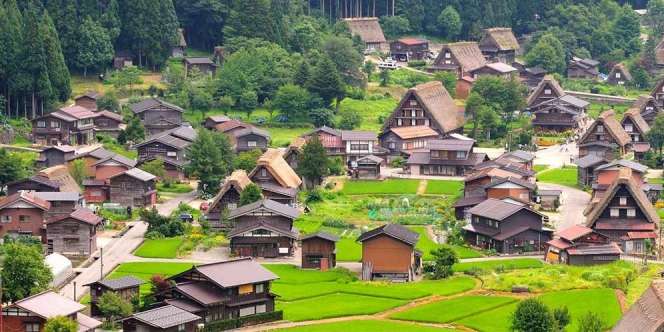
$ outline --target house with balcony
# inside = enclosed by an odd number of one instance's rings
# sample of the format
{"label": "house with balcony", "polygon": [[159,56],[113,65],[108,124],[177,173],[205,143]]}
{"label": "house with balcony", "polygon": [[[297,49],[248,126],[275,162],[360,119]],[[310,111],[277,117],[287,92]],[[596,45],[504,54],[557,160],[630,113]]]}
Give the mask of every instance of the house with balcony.
{"label": "house with balcony", "polygon": [[186,126],[182,126],[150,136],[142,142],[134,146],[138,153],[138,165],[158,158],[163,160],[167,176],[174,179],[183,180],[185,176],[184,173],[184,168],[188,161],[186,158],[186,150],[196,138],[196,132],[192,127]]}
{"label": "house with balcony", "polygon": [[89,109],[79,106],[75,106],[63,107],[54,112],[32,119],[32,131],[33,141],[39,145],[84,145],[94,142],[94,119],[97,115]]}
{"label": "house with balcony", "polygon": [[157,298],[165,304],[181,309],[198,316],[206,323],[231,319],[244,318],[259,314],[275,311],[275,295],[271,293],[271,283],[279,277],[250,258],[239,258],[236,259],[194,266],[188,270],[167,279],[174,285],[162,294],[157,294]]}
{"label": "house with balcony", "polygon": [[645,240],[657,242],[658,236],[658,227],[660,220],[656,210],[638,183],[634,180],[631,168],[620,168],[617,180],[612,183],[600,199],[592,202],[586,215],[586,226],[609,237],[611,241],[617,243],[625,254],[643,254],[646,250]]}
{"label": "house with balcony", "polygon": [[509,254],[525,252],[543,251],[546,247],[546,243],[552,239],[553,230],[544,227],[544,216],[530,208],[528,205],[510,200],[501,200],[490,198],[468,210],[471,221],[468,225],[464,226],[466,243],[486,249],[493,249],[500,253]]}
{"label": "house with balcony", "polygon": [[139,117],[146,131],[146,135],[154,135],[162,132],[180,127],[183,123],[182,116],[184,110],[177,106],[157,98],[149,98],[133,104],[129,105],[132,112]]}
{"label": "house with balcony", "polygon": [[645,153],[649,151],[651,147],[646,135],[650,130],[650,126],[641,115],[640,110],[632,108],[625,112],[624,116],[621,122],[621,124],[625,132],[631,137],[631,149],[634,153],[635,159],[639,160],[643,159]]}
{"label": "house with balcony", "polygon": [[116,139],[122,129],[124,124],[122,115],[120,114],[105,110],[94,113],[97,115],[93,119],[94,124],[95,128],[95,134],[100,134],[109,136]]}
{"label": "house with balcony", "polygon": [[485,65],[487,62],[477,42],[462,41],[459,42],[443,44],[438,56],[428,70],[433,72],[440,71],[449,71],[456,74],[458,79],[465,76],[469,76],[470,72]]}
{"label": "house with balcony", "polygon": [[547,131],[560,132],[570,130],[576,130],[580,125],[586,121],[587,117],[586,111],[590,103],[573,96],[566,94],[560,97],[544,101],[529,109],[535,117],[532,120],[532,124],[535,129],[539,131]]}
{"label": "house with balcony", "polygon": [[477,165],[489,159],[485,153],[477,153],[473,151],[475,143],[475,140],[442,139],[429,141],[425,148],[411,153],[406,162],[406,166],[411,175],[427,175],[450,176],[463,176],[470,172]]}
{"label": "house with balcony", "polygon": [[390,43],[390,55],[395,61],[408,62],[412,60],[426,60],[430,53],[429,48],[429,40],[418,38],[401,38]]}
{"label": "house with balcony", "polygon": [[383,155],[387,152],[379,146],[377,135],[373,132],[368,131],[346,130],[339,130],[324,126],[301,135],[305,142],[299,142],[302,146],[314,137],[318,139],[325,148],[328,156],[333,157],[340,157],[346,163],[352,162],[369,155]]}
{"label": "house with balcony", "polygon": [[382,133],[379,137],[380,143],[383,148],[387,150],[390,156],[398,156],[404,154],[408,154],[415,150],[422,149],[426,147],[429,141],[440,138],[440,134],[429,126],[423,125],[417,126],[409,126],[393,127]]}
{"label": "house with balcony", "polygon": [[37,238],[40,242],[45,243],[46,239],[46,235],[44,227],[44,222],[46,219],[48,210],[50,209],[50,203],[37,197],[32,193],[24,192],[20,192],[7,196],[0,200],[0,239],[7,235],[14,236],[28,236]]}

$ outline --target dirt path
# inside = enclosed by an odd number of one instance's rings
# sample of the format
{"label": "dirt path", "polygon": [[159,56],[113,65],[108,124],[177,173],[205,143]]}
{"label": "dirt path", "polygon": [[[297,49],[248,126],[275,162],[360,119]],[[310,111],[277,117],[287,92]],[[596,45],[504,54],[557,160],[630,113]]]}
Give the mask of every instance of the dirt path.
{"label": "dirt path", "polygon": [[425,194],[427,187],[428,181],[426,180],[421,180],[419,183],[416,194],[419,195],[421,195]]}

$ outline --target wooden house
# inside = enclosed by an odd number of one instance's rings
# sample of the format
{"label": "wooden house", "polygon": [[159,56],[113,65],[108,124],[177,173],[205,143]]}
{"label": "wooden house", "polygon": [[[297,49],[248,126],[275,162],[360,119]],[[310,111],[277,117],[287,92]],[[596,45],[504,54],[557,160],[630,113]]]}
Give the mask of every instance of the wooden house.
{"label": "wooden house", "polygon": [[0,202],[0,239],[6,235],[15,236],[29,236],[38,238],[40,242],[45,242],[46,236],[43,225],[46,218],[46,213],[50,208],[50,203],[35,196],[31,193],[25,192],[19,192],[3,198]]}
{"label": "wooden house", "polygon": [[183,121],[182,118],[183,109],[175,105],[169,103],[158,98],[149,98],[133,104],[129,105],[132,112],[139,117],[146,131],[146,135],[153,135],[172,129],[180,127]]}
{"label": "wooden house", "polygon": [[592,193],[593,203],[604,195],[612,183],[618,180],[621,168],[629,168],[631,172],[634,181],[644,192],[652,204],[655,204],[659,199],[662,188],[662,184],[649,184],[646,175],[648,170],[647,166],[638,163],[634,161],[621,159],[612,161],[599,166],[595,168],[594,177],[594,181],[592,184]]}
{"label": "wooden house", "polygon": [[544,215],[532,210],[528,205],[512,201],[500,200],[489,198],[468,211],[471,217],[471,221],[468,225],[464,226],[466,243],[486,249],[495,249],[498,253],[511,254],[521,252],[543,251],[547,242],[551,240],[553,231],[543,226]]}
{"label": "wooden house", "polygon": [[389,128],[379,136],[382,147],[388,150],[390,155],[394,156],[398,156],[404,153],[409,153],[414,150],[421,149],[425,147],[429,141],[440,138],[440,134],[429,126],[421,125],[416,126],[405,126]]}
{"label": "wooden house", "polygon": [[112,203],[117,203],[124,207],[143,207],[148,208],[156,204],[156,191],[155,176],[138,168],[133,168],[122,173],[117,174],[109,178],[110,192],[109,198]]}
{"label": "wooden house", "polygon": [[[648,287],[623,315],[611,331],[614,332],[630,332],[634,331],[647,332],[659,332],[664,330],[664,280],[657,279],[652,281]],[[662,65],[664,65],[664,55],[661,55],[662,59]]]}
{"label": "wooden house", "polygon": [[619,260],[622,252],[616,243],[610,241],[608,237],[589,228],[581,225],[575,225],[555,233],[556,238],[546,243],[548,246],[545,256],[545,260],[550,263],[558,263],[572,265],[588,265],[608,263]]}
{"label": "wooden house", "polygon": [[534,194],[535,196],[536,184],[516,177],[508,177],[506,178],[493,178],[491,182],[487,185],[484,188],[487,198],[491,198],[500,200],[509,198],[527,204],[535,200]]}
{"label": "wooden house", "polygon": [[69,160],[73,159],[76,153],[76,149],[74,147],[67,145],[58,145],[46,147],[40,151],[39,156],[36,161],[37,168],[46,168],[58,165],[65,165]]}
{"label": "wooden house", "polygon": [[234,132],[230,138],[231,143],[236,153],[258,149],[265,151],[268,147],[270,136],[268,132],[264,130],[252,126],[247,128],[239,130]]}
{"label": "wooden house", "polygon": [[206,75],[215,76],[217,68],[217,64],[212,61],[209,57],[185,57],[184,62],[186,75],[190,74],[192,70],[197,70],[201,74]]}
{"label": "wooden house", "polygon": [[528,110],[538,105],[553,99],[557,99],[565,95],[565,92],[552,75],[546,75],[539,83],[535,89],[531,92],[527,99],[527,104]]}
{"label": "wooden house", "polygon": [[412,281],[416,275],[420,273],[422,262],[422,253],[415,248],[419,239],[419,234],[401,225],[395,224],[387,224],[361,234],[358,238],[357,241],[362,243],[362,280],[371,280]]}
{"label": "wooden house", "polygon": [[485,153],[477,153],[473,151],[475,143],[474,140],[443,139],[429,141],[425,148],[420,151],[413,151],[406,162],[406,166],[411,175],[427,175],[450,176],[463,176],[468,173],[478,164],[489,159]]}
{"label": "wooden house", "polygon": [[366,49],[365,52],[386,51],[388,45],[377,17],[358,17],[354,18],[345,18],[343,20],[347,25],[352,35],[360,38],[365,45]]}
{"label": "wooden house", "polygon": [[300,211],[288,205],[279,203],[268,199],[263,199],[256,202],[239,207],[228,212],[228,218],[234,228],[227,235],[230,240],[230,247],[231,253],[238,256],[267,257],[293,256],[295,248],[295,243],[298,238],[297,230],[293,226],[293,220],[300,216]]}
{"label": "wooden house", "polygon": [[591,59],[584,59],[576,57],[572,57],[572,58],[568,64],[567,71],[567,77],[570,78],[593,79],[597,79],[599,75],[599,61]]}
{"label": "wooden house", "polygon": [[301,179],[299,177],[283,158],[280,150],[276,149],[268,149],[257,161],[256,166],[249,175],[250,180],[262,187],[265,184],[272,185],[284,188],[298,189],[302,183]]}
{"label": "wooden house", "polygon": [[46,192],[59,191],[61,184],[50,180],[48,177],[40,175],[35,175],[31,177],[11,182],[7,184],[7,194],[10,195],[20,192],[25,191],[37,192],[48,191]]}
{"label": "wooden house", "polygon": [[502,62],[494,62],[492,63],[488,63],[480,67],[470,71],[469,73],[473,79],[477,79],[483,76],[494,76],[509,80],[513,78],[518,76],[518,70],[510,65]]}
{"label": "wooden house", "polygon": [[225,178],[220,190],[213,200],[205,214],[206,219],[212,228],[228,231],[232,228],[232,224],[228,223],[226,218],[224,217],[224,213],[227,213],[239,207],[241,193],[246,187],[248,185],[252,183],[244,170],[235,170],[231,175]]}
{"label": "wooden house", "polygon": [[596,168],[607,163],[607,161],[605,157],[595,154],[589,154],[575,160],[575,164],[577,165],[577,182],[580,187],[587,187],[592,185],[595,180],[595,176],[594,174]]}
{"label": "wooden house", "polygon": [[76,181],[71,175],[67,167],[63,165],[58,165],[51,167],[47,168],[40,171],[37,175],[49,179],[52,183],[56,183],[60,186],[57,191],[66,192],[81,193],[82,192],[80,187]]}
{"label": "wooden house", "polygon": [[91,110],[96,111],[97,109],[97,101],[100,97],[100,94],[94,91],[88,91],[83,94],[74,98],[74,105],[82,107]]}
{"label": "wooden house", "polygon": [[459,99],[467,99],[470,94],[471,91],[474,84],[475,80],[473,77],[469,76],[464,76],[458,79],[457,79],[455,87],[455,97]]}
{"label": "wooden house", "polygon": [[87,108],[76,106],[63,107],[56,111],[33,119],[32,122],[32,134],[34,142],[39,145],[84,145],[94,142],[94,124],[93,120],[96,114]]}
{"label": "wooden house", "polygon": [[84,194],[87,203],[102,203],[108,201],[110,198],[110,192],[109,179],[114,176],[129,170],[135,167],[137,163],[136,161],[117,154],[114,154],[98,161],[91,166],[94,168],[93,174],[93,178],[83,180]]}
{"label": "wooden house", "polygon": [[123,125],[123,118],[121,114],[105,110],[94,113],[97,115],[93,119],[93,121],[95,128],[94,130],[95,134],[101,134],[109,136],[113,138],[117,138],[119,134],[122,129],[121,125]]}
{"label": "wooden house", "polygon": [[167,176],[173,179],[181,180],[185,179],[184,168],[188,161],[186,157],[186,150],[195,139],[197,135],[195,130],[191,127],[187,126],[182,126],[173,129],[167,130],[149,137],[144,141],[134,146],[138,153],[138,163],[139,165],[157,158],[163,160]]}
{"label": "wooden house", "polygon": [[618,158],[627,153],[631,140],[630,136],[616,119],[615,114],[613,110],[609,110],[602,113],[590,126],[578,141],[579,151],[579,159],[589,154],[593,154],[608,161]]}
{"label": "wooden house", "polygon": [[541,210],[556,211],[561,204],[560,199],[562,194],[562,190],[546,189],[538,189],[537,192],[538,204],[539,202]]}
{"label": "wooden house", "polygon": [[72,192],[36,192],[32,195],[42,200],[49,202],[50,206],[49,210],[46,213],[48,219],[51,219],[63,216],[68,215],[77,209],[84,206],[85,201],[80,193]]}
{"label": "wooden house", "polygon": [[417,38],[401,38],[390,43],[390,54],[392,58],[397,61],[406,62],[413,60],[426,60],[430,53],[428,40]]}
{"label": "wooden house", "polygon": [[658,227],[660,219],[655,209],[644,192],[632,177],[632,170],[628,168],[621,168],[617,180],[613,182],[600,199],[592,202],[586,217],[586,226],[609,237],[610,240],[619,244],[623,252],[627,254],[640,254],[645,252],[645,240],[657,241],[658,235]]}
{"label": "wooden house", "polygon": [[428,70],[433,71],[450,71],[456,73],[458,78],[469,75],[470,75],[470,72],[485,65],[486,64],[486,60],[479,47],[477,42],[457,42],[453,43],[443,44],[440,53]]}
{"label": "wooden house", "polygon": [[182,332],[194,332],[199,331],[199,325],[203,323],[203,319],[199,316],[173,305],[166,305],[144,311],[135,313],[122,321],[122,330],[126,332],[169,332],[173,331]]}
{"label": "wooden house", "polygon": [[[398,105],[389,117],[386,119],[381,132],[385,133],[391,129],[399,127],[422,126],[427,126],[434,130],[442,137],[448,134],[462,131],[465,120],[464,117],[464,110],[456,106],[456,104],[440,81],[434,81],[426,83],[420,84],[408,90]],[[381,142],[381,145],[389,147],[389,142]]]}
{"label": "wooden house", "polygon": [[95,173],[95,169],[94,164],[100,160],[113,156],[115,153],[111,151],[107,150],[102,147],[98,147],[92,146],[91,149],[87,147],[83,149],[79,148],[76,153],[72,158],[67,161],[67,167],[71,170],[74,166],[74,162],[77,160],[82,160],[86,167],[86,174],[91,175]]}
{"label": "wooden house", "polygon": [[644,120],[651,126],[654,122],[655,118],[659,113],[662,109],[658,106],[657,102],[653,96],[639,96],[635,102],[633,103],[631,108],[634,108],[639,110]]}
{"label": "wooden house", "polygon": [[307,142],[306,138],[300,137],[296,137],[298,138],[293,139],[290,144],[283,157],[292,169],[297,170],[300,158],[301,158],[302,150]]}
{"label": "wooden house", "polygon": [[345,152],[345,146],[341,138],[341,131],[327,126],[322,126],[302,135],[306,142],[311,139],[315,136],[320,142],[326,150],[327,155],[331,157],[343,157]]}
{"label": "wooden house", "polygon": [[381,158],[373,155],[369,155],[356,160],[352,165],[350,170],[352,173],[352,178],[361,179],[381,179],[381,167],[385,161]]}
{"label": "wooden house", "polygon": [[225,320],[241,318],[249,318],[254,315],[275,311],[275,295],[271,293],[271,283],[279,277],[250,258],[240,258],[231,260],[194,266],[190,269],[167,279],[174,284],[169,290],[158,296],[164,298],[163,303],[180,308],[201,317],[204,322],[208,323]]}
{"label": "wooden house", "polygon": [[336,265],[336,244],[339,240],[338,236],[324,232],[312,233],[301,238],[302,255],[301,268],[308,268],[319,269],[323,271],[334,268]]}
{"label": "wooden house", "polygon": [[328,156],[333,157],[339,157],[348,164],[368,155],[383,155],[388,152],[379,146],[377,136],[374,132],[368,131],[346,130],[338,130],[324,126],[302,135],[306,142],[313,138],[312,137],[316,136],[326,150]]}
{"label": "wooden house", "polygon": [[140,298],[140,292],[139,287],[145,282],[132,276],[124,276],[124,277],[113,279],[104,279],[85,285],[90,287],[90,296],[91,314],[94,316],[103,316],[98,306],[99,298],[106,293],[113,293],[119,296],[120,298],[128,303],[132,303],[136,299]]}
{"label": "wooden house", "polygon": [[511,28],[496,27],[483,30],[485,31],[479,43],[479,47],[482,53],[488,60],[501,62],[506,64],[510,64],[514,62],[516,57],[516,54],[520,48],[519,43],[513,33]]}
{"label": "wooden house", "polygon": [[77,322],[77,331],[82,332],[95,332],[103,323],[82,313],[86,306],[60,295],[53,291],[49,290],[16,301],[8,305],[2,307],[2,315],[1,319],[3,326],[3,331],[12,332],[17,331],[26,331],[39,332],[44,331],[44,326],[49,319],[60,316],[66,317]]}
{"label": "wooden house", "polygon": [[230,137],[231,135],[232,137],[235,132],[252,127],[252,126],[253,125],[247,124],[239,120],[229,120],[215,125],[214,128],[218,131],[224,133]]}
{"label": "wooden house", "polygon": [[506,152],[501,155],[495,159],[495,162],[500,165],[509,165],[516,166],[524,170],[533,170],[533,162],[535,158],[535,154],[527,151],[519,150],[513,150],[515,151]]}
{"label": "wooden house", "polygon": [[54,253],[58,253],[68,257],[87,257],[94,253],[97,249],[97,228],[102,224],[102,218],[94,213],[93,211],[83,207],[79,207],[74,211],[67,215],[56,216],[46,221],[47,250],[49,254]]}
{"label": "wooden house", "polygon": [[[519,71],[519,75],[520,79],[529,89],[533,89],[544,79],[547,74],[546,70],[540,67],[536,66],[537,67],[528,67],[523,69]],[[512,65],[516,68],[514,64]]]}
{"label": "wooden house", "polygon": [[631,82],[633,78],[628,68],[623,63],[619,63],[614,65],[611,70],[606,81],[610,84],[617,85],[623,85],[627,84]]}
{"label": "wooden house", "polygon": [[634,153],[636,159],[639,160],[643,159],[645,153],[649,151],[651,146],[647,140],[647,136],[646,136],[650,129],[650,127],[641,115],[640,111],[637,109],[629,109],[624,115],[621,124],[625,131],[631,137],[631,149]]}
{"label": "wooden house", "polygon": [[663,108],[664,106],[664,78],[657,83],[651,92],[650,96],[654,99],[655,103],[658,108]]}
{"label": "wooden house", "polygon": [[586,111],[590,103],[570,95],[563,95],[563,96],[543,102],[529,109],[534,115],[532,123],[536,130],[543,131],[549,131],[560,132],[568,130],[576,130],[580,125],[586,121],[587,116]]}
{"label": "wooden house", "polygon": [[231,120],[228,116],[222,115],[212,115],[214,116],[209,116],[204,120],[203,125],[206,129],[214,130],[216,126],[222,124]]}

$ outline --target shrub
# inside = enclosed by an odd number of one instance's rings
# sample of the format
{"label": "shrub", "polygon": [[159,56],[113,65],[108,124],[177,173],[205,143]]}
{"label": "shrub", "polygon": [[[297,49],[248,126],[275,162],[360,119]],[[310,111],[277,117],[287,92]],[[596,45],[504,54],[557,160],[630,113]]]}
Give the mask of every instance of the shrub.
{"label": "shrub", "polygon": [[538,299],[531,298],[518,303],[517,308],[512,317],[512,325],[511,327],[513,331],[522,332],[552,332],[554,325],[554,321],[553,316],[547,307]]}
{"label": "shrub", "polygon": [[335,158],[330,158],[330,161],[328,166],[329,172],[332,175],[343,175],[345,171],[345,169],[343,161],[340,157],[333,157]]}
{"label": "shrub", "polygon": [[603,325],[604,325],[599,315],[590,311],[580,317],[579,321],[579,325],[578,332],[600,332],[604,330]]}
{"label": "shrub", "polygon": [[396,157],[390,162],[390,166],[394,168],[402,168],[405,164],[406,160],[403,158],[399,156],[400,157]]}
{"label": "shrub", "polygon": [[459,261],[456,254],[452,249],[448,247],[441,247],[431,251],[431,254],[434,258],[435,265],[432,272],[431,277],[434,279],[441,279],[446,278],[452,275],[453,271],[452,266]]}
{"label": "shrub", "polygon": [[339,219],[328,218],[323,221],[322,225],[327,227],[334,228],[339,228],[343,229],[350,228],[354,228],[354,225],[348,223],[343,220]]}
{"label": "shrub", "polygon": [[426,61],[422,60],[412,60],[408,62],[408,67],[419,68],[425,67],[426,65]]}
{"label": "shrub", "polygon": [[322,194],[321,194],[320,190],[316,189],[313,189],[306,192],[306,196],[305,201],[307,204],[317,202],[319,202],[323,200]]}
{"label": "shrub", "polygon": [[342,111],[341,114],[341,118],[338,124],[339,129],[347,130],[351,130],[360,126],[361,124],[362,118],[360,114],[356,112],[350,111]]}

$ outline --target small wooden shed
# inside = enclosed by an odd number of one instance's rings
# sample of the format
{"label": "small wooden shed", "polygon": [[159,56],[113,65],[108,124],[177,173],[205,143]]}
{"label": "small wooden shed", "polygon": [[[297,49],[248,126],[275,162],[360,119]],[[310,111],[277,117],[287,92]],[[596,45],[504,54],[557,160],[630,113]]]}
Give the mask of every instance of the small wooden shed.
{"label": "small wooden shed", "polygon": [[131,303],[134,298],[138,298],[140,294],[139,286],[145,282],[132,276],[123,276],[125,277],[114,279],[104,279],[85,285],[90,287],[90,294],[91,314],[94,316],[101,316],[102,314],[98,306],[98,302],[100,297],[107,292],[113,292],[125,301]]}
{"label": "small wooden shed", "polygon": [[373,155],[369,155],[356,160],[357,166],[353,171],[353,177],[360,179],[376,179],[380,178],[381,170],[381,166],[383,162],[382,158]]}
{"label": "small wooden shed", "polygon": [[312,233],[301,238],[302,246],[302,268],[308,268],[319,269],[323,271],[336,267],[336,243],[339,239],[338,236],[324,232]]}

